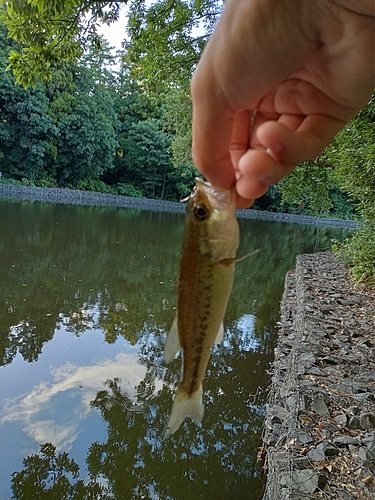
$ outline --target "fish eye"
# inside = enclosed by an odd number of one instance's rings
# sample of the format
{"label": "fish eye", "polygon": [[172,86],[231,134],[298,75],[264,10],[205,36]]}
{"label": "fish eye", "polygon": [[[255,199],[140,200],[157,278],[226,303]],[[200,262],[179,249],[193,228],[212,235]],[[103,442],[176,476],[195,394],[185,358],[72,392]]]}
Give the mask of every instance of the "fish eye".
{"label": "fish eye", "polygon": [[203,221],[207,219],[209,215],[209,211],[207,207],[205,205],[201,204],[197,204],[194,208],[194,214],[197,219],[201,221]]}

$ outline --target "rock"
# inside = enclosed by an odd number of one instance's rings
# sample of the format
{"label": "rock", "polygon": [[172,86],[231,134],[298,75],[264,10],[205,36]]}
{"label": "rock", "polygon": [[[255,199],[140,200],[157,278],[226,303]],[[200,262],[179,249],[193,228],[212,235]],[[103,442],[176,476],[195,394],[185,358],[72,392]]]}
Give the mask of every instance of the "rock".
{"label": "rock", "polygon": [[342,379],[345,375],[345,373],[341,370],[338,369],[333,366],[326,366],[323,371],[325,372],[325,374],[331,375],[339,379]]}
{"label": "rock", "polygon": [[355,498],[346,491],[342,489],[338,489],[336,490],[337,496],[336,498],[342,500],[356,500]]}
{"label": "rock", "polygon": [[321,426],[322,425],[326,428],[333,433],[339,433],[340,429],[340,427],[334,422],[327,420],[325,420],[321,422]]}
{"label": "rock", "polygon": [[322,416],[324,416],[329,415],[329,411],[327,406],[324,401],[321,397],[315,397],[312,401],[310,405],[311,410],[317,413]]}
{"label": "rock", "polygon": [[341,362],[343,362],[343,361],[349,364],[349,363],[358,364],[361,362],[361,356],[353,353],[349,354],[342,354],[341,357]]}
{"label": "rock", "polygon": [[305,411],[308,405],[311,401],[311,400],[308,396],[304,395],[301,395],[299,399],[299,411],[301,412]]}
{"label": "rock", "polygon": [[340,390],[346,391],[353,394],[367,392],[367,389],[365,385],[352,379],[347,378],[343,380],[342,380],[341,384],[338,386]]}
{"label": "rock", "polygon": [[375,402],[375,398],[374,394],[367,392],[360,392],[362,393],[354,394],[354,398],[361,404],[363,405],[366,402]]}
{"label": "rock", "polygon": [[282,429],[282,424],[278,423],[274,423],[272,429],[272,433],[276,438],[279,437],[280,434]]}
{"label": "rock", "polygon": [[317,445],[316,450],[321,451],[323,452],[325,457],[328,457],[338,455],[339,451],[337,447],[334,445],[328,442],[324,442]]}
{"label": "rock", "polygon": [[375,460],[375,453],[369,449],[368,448],[360,447],[358,453],[358,457],[362,462],[366,460]]}
{"label": "rock", "polygon": [[292,410],[296,408],[297,402],[297,395],[293,395],[286,398],[286,405],[288,409]]}
{"label": "rock", "polygon": [[284,408],[280,406],[277,406],[273,408],[272,415],[272,419],[273,423],[281,423],[289,416],[289,412]]}
{"label": "rock", "polygon": [[346,426],[347,424],[348,419],[346,414],[340,414],[336,416],[335,415],[334,419],[338,424],[342,426]]}
{"label": "rock", "polygon": [[349,415],[358,415],[360,412],[359,407],[357,406],[350,406],[347,411]]}
{"label": "rock", "polygon": [[323,428],[322,430],[321,428],[321,433],[324,438],[328,440],[332,438],[333,434],[333,432],[327,428]]}
{"label": "rock", "polygon": [[313,460],[319,462],[320,462],[326,458],[326,456],[324,450],[320,449],[314,448],[307,453],[307,457],[311,460]]}
{"label": "rock", "polygon": [[323,487],[326,482],[326,477],[322,474],[320,474],[311,469],[304,469],[300,470],[293,470],[290,475],[284,476],[284,484],[290,488],[293,494],[304,495],[311,495],[318,489]]}
{"label": "rock", "polygon": [[[276,442],[273,448],[266,448],[268,463],[268,476],[264,500],[303,500],[309,498],[333,498],[348,500],[375,500],[375,481],[371,479],[375,474],[375,300],[366,292],[356,291],[348,281],[343,266],[328,253],[298,256],[296,270],[287,274],[281,310],[280,333],[275,359],[265,438],[267,444],[267,431]],[[271,415],[277,415],[280,419],[270,424]],[[282,452],[286,454],[275,459],[276,454]],[[274,407],[283,409],[275,412]]]}
{"label": "rock", "polygon": [[296,438],[303,444],[308,444],[314,441],[314,440],[311,436],[311,435],[306,432],[300,430],[296,432]]}
{"label": "rock", "polygon": [[369,433],[365,433],[361,441],[363,446],[364,446],[375,453],[375,436],[374,432],[367,432]]}
{"label": "rock", "polygon": [[358,304],[360,303],[360,299],[359,298],[355,296],[350,296],[352,297],[340,298],[338,301],[339,303],[345,307],[356,304]]}
{"label": "rock", "polygon": [[357,445],[359,445],[359,444],[358,440],[350,436],[344,435],[338,435],[340,436],[335,436],[333,439],[333,443],[337,445],[338,446]]}
{"label": "rock", "polygon": [[349,420],[347,427],[350,429],[359,429],[361,428],[361,424],[360,419],[356,416],[352,416]]}
{"label": "rock", "polygon": [[331,356],[324,356],[326,357],[322,357],[320,361],[323,365],[323,366],[330,365],[336,365],[340,364],[340,360]]}
{"label": "rock", "polygon": [[301,470],[301,469],[305,469],[309,468],[310,464],[310,462],[308,458],[306,457],[296,457],[294,458],[293,459],[293,468]]}
{"label": "rock", "polygon": [[313,365],[316,361],[316,357],[311,354],[306,352],[305,354],[304,352],[300,354],[298,358],[298,362],[301,362],[305,364],[306,365]]}
{"label": "rock", "polygon": [[375,427],[375,413],[365,412],[360,414],[360,425],[362,428],[363,429],[367,429]]}
{"label": "rock", "polygon": [[315,366],[311,366],[311,367],[306,369],[305,372],[312,375],[323,376],[325,376],[325,372],[317,367]]}
{"label": "rock", "polygon": [[281,452],[275,452],[273,457],[274,459],[275,465],[281,470],[289,469],[291,465],[291,461],[290,456],[288,452],[283,451]]}

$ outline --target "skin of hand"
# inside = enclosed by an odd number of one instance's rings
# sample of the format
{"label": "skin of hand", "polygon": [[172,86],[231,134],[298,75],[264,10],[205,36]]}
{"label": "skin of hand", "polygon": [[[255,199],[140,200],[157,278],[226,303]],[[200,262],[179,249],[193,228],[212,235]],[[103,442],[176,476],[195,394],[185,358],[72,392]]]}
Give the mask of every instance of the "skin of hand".
{"label": "skin of hand", "polygon": [[315,158],[328,145],[339,130],[366,104],[374,88],[375,5],[373,0],[227,0],[217,26],[204,51],[192,79],[191,90],[193,105],[193,159],[196,166],[213,185],[224,188],[236,185],[238,208],[249,207],[255,199],[266,193],[270,185],[276,183],[293,170],[299,162]]}

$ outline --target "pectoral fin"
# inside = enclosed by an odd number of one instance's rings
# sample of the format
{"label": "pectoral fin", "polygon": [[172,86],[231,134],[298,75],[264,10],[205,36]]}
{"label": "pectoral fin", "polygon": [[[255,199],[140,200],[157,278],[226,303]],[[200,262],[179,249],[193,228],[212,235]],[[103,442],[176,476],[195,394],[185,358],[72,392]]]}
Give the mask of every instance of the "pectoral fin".
{"label": "pectoral fin", "polygon": [[219,263],[225,266],[229,266],[229,265],[237,263],[249,257],[250,256],[255,254],[259,252],[260,250],[258,249],[254,251],[241,257],[229,258],[223,259],[219,261]]}
{"label": "pectoral fin", "polygon": [[164,350],[164,359],[167,364],[171,362],[174,358],[177,353],[181,348],[179,340],[177,320],[177,313],[176,315],[171,328],[168,334]]}

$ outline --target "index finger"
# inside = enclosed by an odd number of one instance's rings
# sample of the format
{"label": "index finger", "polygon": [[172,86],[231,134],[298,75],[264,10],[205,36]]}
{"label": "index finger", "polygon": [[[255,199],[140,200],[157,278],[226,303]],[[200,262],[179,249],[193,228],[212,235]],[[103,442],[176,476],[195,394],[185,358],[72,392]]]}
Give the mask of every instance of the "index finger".
{"label": "index finger", "polygon": [[234,123],[235,113],[223,105],[220,105],[220,100],[212,96],[212,91],[207,93],[202,85],[194,85],[195,80],[193,76],[191,90],[194,108],[193,111],[193,133],[192,154],[194,163],[200,172],[215,186],[227,189],[231,187],[235,180],[235,172],[232,163],[230,152],[230,141]]}

